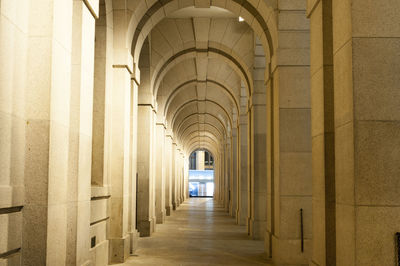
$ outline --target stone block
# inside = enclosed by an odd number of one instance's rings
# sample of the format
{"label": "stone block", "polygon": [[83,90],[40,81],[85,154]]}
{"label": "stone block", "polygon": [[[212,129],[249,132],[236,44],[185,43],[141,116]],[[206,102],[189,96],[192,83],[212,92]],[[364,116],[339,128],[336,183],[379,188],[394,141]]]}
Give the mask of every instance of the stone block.
{"label": "stone block", "polygon": [[311,106],[310,85],[310,67],[279,67],[279,106],[282,108],[308,108]]}
{"label": "stone block", "polygon": [[356,265],[392,265],[397,259],[396,253],[397,248],[396,241],[394,241],[395,233],[400,231],[400,207],[387,207],[365,206],[360,206],[356,208],[356,239],[355,243],[356,247]]}
{"label": "stone block", "polygon": [[352,11],[351,17],[352,19],[352,29],[354,37],[371,37],[375,38],[384,37],[400,37],[400,27],[397,21],[400,10],[400,2],[395,0],[384,1],[364,0],[356,0],[351,3]]}
{"label": "stone block", "polygon": [[305,10],[306,8],[307,0],[300,0],[296,1],[286,0],[279,0],[278,3],[279,10]]}
{"label": "stone block", "polygon": [[108,254],[109,256],[109,242],[110,241],[106,240],[96,245],[96,247],[90,250],[90,255],[92,264],[98,266],[107,266],[109,261]]}
{"label": "stone block", "polygon": [[312,160],[311,156],[311,152],[300,152],[296,153],[286,152],[282,152],[280,155],[280,170],[279,168],[280,176],[280,195],[302,195],[307,196],[312,195],[312,173],[311,164]]}
{"label": "stone block", "polygon": [[336,265],[355,265],[355,248],[356,250],[355,241],[355,213],[354,206],[350,205],[340,204],[336,204]]}
{"label": "stone block", "polygon": [[300,225],[300,209],[303,209],[303,225],[304,239],[312,239],[312,201],[311,196],[306,197],[304,196],[280,196],[280,230],[279,239],[294,239],[298,240],[301,238]]}
{"label": "stone block", "polygon": [[309,66],[310,64],[310,49],[308,48],[287,48],[285,49],[278,49],[276,56],[277,60],[276,64],[279,66],[283,66],[287,65],[292,66]]}
{"label": "stone block", "polygon": [[304,240],[304,253],[301,252],[301,244],[300,240],[285,240],[279,239],[272,235],[272,258],[273,262],[279,265],[308,265],[308,260],[312,251],[312,244],[311,240]]}
{"label": "stone block", "polygon": [[355,119],[362,120],[400,120],[400,105],[397,103],[400,98],[400,78],[398,74],[400,71],[400,66],[398,63],[400,60],[400,38],[357,38],[353,40],[353,71],[354,89]]}
{"label": "stone block", "polygon": [[19,252],[17,253],[12,255],[8,257],[0,259],[0,266],[14,266],[21,265],[21,253]]}
{"label": "stone block", "polygon": [[335,134],[335,174],[336,199],[337,203],[346,204],[354,204],[354,184],[355,180],[354,173],[354,132],[353,123],[349,123],[336,129]]}
{"label": "stone block", "polygon": [[279,138],[280,148],[281,152],[311,152],[311,114],[310,109],[283,109],[281,108],[279,112],[279,118],[280,124],[279,128],[280,134]]}
{"label": "stone block", "polygon": [[92,200],[90,206],[90,221],[91,223],[96,222],[100,220],[104,219],[108,217],[107,210],[108,199],[99,199],[97,200]]}
{"label": "stone block", "polygon": [[110,244],[109,247],[110,261],[114,263],[123,263],[129,257],[130,249],[130,240],[129,236],[124,236],[126,237],[120,238],[109,239]]}
{"label": "stone block", "polygon": [[0,254],[16,249],[21,247],[22,231],[22,212],[14,212],[16,213],[2,214],[0,216]]}
{"label": "stone block", "polygon": [[400,139],[399,135],[400,129],[400,121],[387,122],[383,121],[360,121],[355,124],[356,135],[355,150],[355,187],[356,203],[362,205],[382,205],[399,206],[400,202],[398,189],[400,186],[400,168],[397,166],[400,165]]}
{"label": "stone block", "polygon": [[309,21],[306,16],[305,8],[304,7],[304,11],[281,11],[279,12],[278,21],[278,26],[279,30],[309,30]]}

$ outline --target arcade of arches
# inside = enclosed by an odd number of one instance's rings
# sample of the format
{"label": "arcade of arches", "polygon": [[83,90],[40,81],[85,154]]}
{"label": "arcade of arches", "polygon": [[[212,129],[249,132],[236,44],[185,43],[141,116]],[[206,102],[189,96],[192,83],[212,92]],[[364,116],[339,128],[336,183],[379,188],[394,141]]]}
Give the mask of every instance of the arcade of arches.
{"label": "arcade of arches", "polygon": [[157,236],[157,229],[187,207],[189,162],[190,153],[205,149],[214,157],[214,204],[219,204],[227,219],[243,230],[248,240],[262,242],[266,263],[273,265],[397,265],[396,232],[400,231],[400,1],[393,0],[0,0],[0,265],[106,265],[136,260],[133,255],[143,240],[150,241]]}

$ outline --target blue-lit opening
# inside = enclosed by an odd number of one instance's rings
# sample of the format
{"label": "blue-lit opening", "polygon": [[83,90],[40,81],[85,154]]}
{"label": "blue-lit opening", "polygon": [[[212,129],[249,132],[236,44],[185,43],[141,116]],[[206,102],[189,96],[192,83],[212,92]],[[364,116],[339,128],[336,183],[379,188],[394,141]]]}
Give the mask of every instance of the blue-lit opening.
{"label": "blue-lit opening", "polygon": [[189,193],[190,197],[213,197],[214,193],[214,170],[189,170]]}

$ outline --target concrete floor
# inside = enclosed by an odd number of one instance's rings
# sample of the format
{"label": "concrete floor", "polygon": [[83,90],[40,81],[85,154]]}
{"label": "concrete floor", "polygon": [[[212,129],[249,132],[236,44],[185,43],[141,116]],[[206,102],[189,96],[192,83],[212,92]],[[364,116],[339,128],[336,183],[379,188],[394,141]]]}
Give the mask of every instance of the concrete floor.
{"label": "concrete floor", "polygon": [[263,248],[263,241],[255,241],[248,238],[245,227],[236,225],[234,218],[230,217],[223,209],[210,198],[190,198],[184,203],[169,217],[167,217],[165,224],[157,225],[156,231],[152,237],[144,238],[140,238],[139,245],[136,255],[129,258],[125,264],[117,264],[123,266],[134,265],[271,265],[266,258]]}

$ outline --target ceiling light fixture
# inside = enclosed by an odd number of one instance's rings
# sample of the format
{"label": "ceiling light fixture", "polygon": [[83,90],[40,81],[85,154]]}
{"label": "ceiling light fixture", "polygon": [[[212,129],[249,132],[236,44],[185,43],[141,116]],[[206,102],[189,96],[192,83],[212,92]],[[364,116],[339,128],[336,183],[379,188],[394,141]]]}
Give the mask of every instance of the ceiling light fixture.
{"label": "ceiling light fixture", "polygon": [[239,16],[238,20],[240,21],[238,22],[243,22],[244,20],[244,18],[240,16]]}

